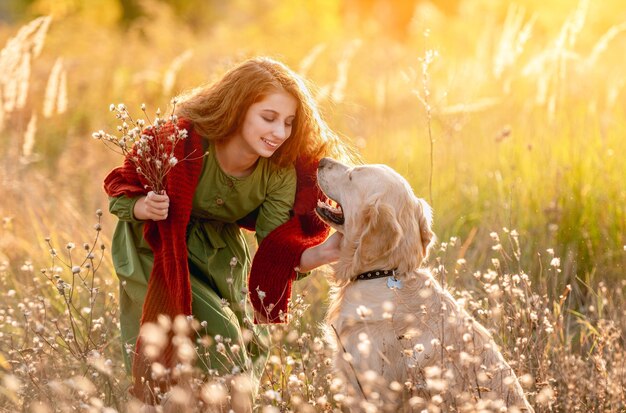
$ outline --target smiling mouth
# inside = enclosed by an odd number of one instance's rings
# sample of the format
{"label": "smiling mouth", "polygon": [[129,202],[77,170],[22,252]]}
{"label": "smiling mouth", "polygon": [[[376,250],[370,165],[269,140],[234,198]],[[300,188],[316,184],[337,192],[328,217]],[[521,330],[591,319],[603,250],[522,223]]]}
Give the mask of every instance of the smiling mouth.
{"label": "smiling mouth", "polygon": [[[320,201],[322,200],[318,200],[316,211],[320,216],[321,218],[330,223],[333,223],[339,225],[343,225],[345,221],[343,212],[342,208],[340,204],[336,202],[329,199],[325,202]],[[336,206],[332,205],[332,201],[336,204]]]}
{"label": "smiling mouth", "polygon": [[280,145],[277,143],[275,143],[268,140],[262,137],[261,139],[264,143],[273,148],[276,148]]}

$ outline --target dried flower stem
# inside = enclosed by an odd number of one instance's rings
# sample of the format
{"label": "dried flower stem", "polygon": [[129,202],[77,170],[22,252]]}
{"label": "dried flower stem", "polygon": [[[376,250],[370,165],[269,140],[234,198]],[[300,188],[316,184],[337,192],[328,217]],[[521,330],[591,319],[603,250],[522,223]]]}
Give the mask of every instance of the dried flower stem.
{"label": "dried flower stem", "polygon": [[[123,155],[136,166],[136,170],[147,182],[146,189],[150,189],[157,193],[163,193],[165,186],[165,180],[167,175],[180,160],[174,156],[175,147],[180,141],[187,138],[187,130],[178,127],[178,118],[174,113],[176,105],[175,98],[172,102],[172,110],[167,120],[161,117],[160,109],[157,110],[154,123],[147,114],[145,105],[141,104],[141,109],[149,125],[142,119],[135,120],[128,111],[124,104],[110,105],[110,111],[115,112],[115,116],[122,123],[116,127],[122,134],[121,138],[101,130],[92,134],[93,138],[104,142],[106,146]],[[190,155],[181,160],[188,159]]]}
{"label": "dried flower stem", "polygon": [[430,146],[430,160],[429,183],[429,204],[434,207],[432,191],[432,185],[434,169],[434,143],[435,143],[432,132],[432,107],[430,103],[430,84],[429,67],[438,55],[437,50],[427,50],[424,57],[419,59],[421,63],[422,75],[422,92],[416,91],[415,93],[425,109],[427,118],[428,133]]}

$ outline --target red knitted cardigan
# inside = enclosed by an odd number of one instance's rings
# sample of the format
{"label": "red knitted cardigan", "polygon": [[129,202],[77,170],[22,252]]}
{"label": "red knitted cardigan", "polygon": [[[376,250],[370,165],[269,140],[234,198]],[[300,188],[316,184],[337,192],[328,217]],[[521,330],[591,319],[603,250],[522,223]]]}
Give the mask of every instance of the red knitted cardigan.
{"label": "red knitted cardigan", "polygon": [[[178,315],[191,315],[191,304],[192,298],[187,257],[186,230],[190,217],[192,202],[202,166],[203,138],[194,130],[190,121],[180,119],[177,127],[188,129],[188,138],[176,144],[174,156],[178,159],[187,159],[172,168],[167,178],[166,191],[170,199],[168,218],[163,221],[144,221],[144,237],[151,247],[154,254],[154,261],[143,306],[141,323],[156,322],[159,314],[168,315],[172,320]],[[294,269],[299,263],[303,251],[324,241],[329,232],[329,227],[316,216],[314,210],[318,199],[325,199],[317,184],[316,170],[319,160],[299,157],[295,165],[297,176],[296,196],[292,218],[268,234],[259,247],[254,258],[248,282],[249,296],[256,313],[255,322],[263,321],[273,323],[285,322],[292,284],[296,274]],[[111,171],[104,180],[105,193],[113,197],[124,195],[130,197],[146,195],[145,183],[130,160],[126,158],[123,165]],[[143,379],[151,385],[150,361],[143,357],[143,346],[139,336],[132,368],[135,384],[133,392],[136,397],[150,401],[149,393],[144,393]],[[173,347],[170,341],[157,361],[168,367],[173,367],[176,361]],[[245,227],[253,228],[254,217],[248,217]]]}

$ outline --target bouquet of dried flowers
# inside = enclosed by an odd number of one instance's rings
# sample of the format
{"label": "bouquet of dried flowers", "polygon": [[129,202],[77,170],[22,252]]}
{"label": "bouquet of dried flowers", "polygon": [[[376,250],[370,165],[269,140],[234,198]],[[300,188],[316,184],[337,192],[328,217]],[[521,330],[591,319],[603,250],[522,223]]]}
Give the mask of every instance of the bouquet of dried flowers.
{"label": "bouquet of dried flowers", "polygon": [[127,108],[123,103],[117,105],[111,104],[110,110],[120,122],[116,130],[121,133],[121,137],[107,133],[101,130],[92,134],[93,138],[102,141],[108,147],[118,153],[122,154],[136,166],[138,172],[146,181],[146,189],[151,190],[158,194],[163,193],[165,186],[165,178],[170,171],[180,160],[174,156],[174,150],[178,142],[187,138],[187,130],[178,126],[178,119],[174,112],[176,105],[175,98],[172,102],[172,109],[170,115],[163,118],[157,108],[155,120],[151,120],[146,111],[146,105],[142,103],[141,108],[144,118],[136,119],[132,117]]}

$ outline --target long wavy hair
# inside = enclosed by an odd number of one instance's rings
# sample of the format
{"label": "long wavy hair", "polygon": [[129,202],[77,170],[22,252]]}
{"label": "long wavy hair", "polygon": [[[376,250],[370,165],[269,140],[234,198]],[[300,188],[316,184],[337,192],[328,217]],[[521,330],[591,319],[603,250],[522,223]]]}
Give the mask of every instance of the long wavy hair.
{"label": "long wavy hair", "polygon": [[327,125],[321,116],[316,103],[304,79],[282,63],[267,57],[255,57],[241,63],[230,70],[217,82],[199,87],[177,98],[176,114],[191,121],[198,132],[207,139],[216,141],[227,139],[239,131],[247,112],[251,105],[262,100],[269,94],[283,90],[295,97],[298,102],[295,118],[290,136],[270,158],[272,162],[281,167],[294,163],[297,157],[301,155],[317,159],[328,156],[354,162],[359,159],[353,147],[339,137]]}

